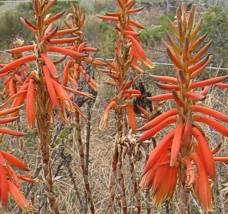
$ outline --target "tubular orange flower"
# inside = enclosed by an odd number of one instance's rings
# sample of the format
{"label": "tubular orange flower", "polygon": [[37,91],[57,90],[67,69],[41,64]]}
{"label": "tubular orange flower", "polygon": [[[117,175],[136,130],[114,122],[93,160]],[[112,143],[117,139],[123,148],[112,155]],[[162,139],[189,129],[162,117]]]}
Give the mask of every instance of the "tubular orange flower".
{"label": "tubular orange flower", "polygon": [[177,69],[181,69],[182,65],[181,67],[181,64],[178,59],[173,49],[168,45],[164,42],[165,45],[167,49],[167,52],[170,58],[176,67]]}
{"label": "tubular orange flower", "polygon": [[55,107],[60,108],[60,104],[57,97],[56,92],[52,83],[52,79],[51,79],[49,71],[47,67],[45,66],[44,65],[43,70],[45,78],[45,80],[47,88],[50,98],[52,102]]}
{"label": "tubular orange flower", "polygon": [[183,136],[184,124],[181,123],[177,125],[174,136],[171,149],[170,165],[171,167],[175,166],[180,150],[182,138]]}
{"label": "tubular orange flower", "polygon": [[210,149],[207,141],[206,138],[200,130],[194,127],[193,126],[192,133],[194,137],[197,141],[198,144],[197,144],[195,149],[198,154],[200,154],[200,158],[202,163],[204,166],[205,170],[206,170],[208,175],[213,179],[215,179],[215,173],[216,175],[215,167],[215,163],[213,160],[213,155],[211,150]]}
{"label": "tubular orange flower", "polygon": [[153,165],[161,155],[163,153],[168,150],[168,149],[171,145],[173,137],[174,137],[175,131],[176,130],[173,130],[169,132],[160,142],[151,153],[150,152],[149,158],[144,169],[144,173],[146,173]]}
{"label": "tubular orange flower", "polygon": [[[27,91],[28,92],[27,88],[28,90],[28,86],[29,84],[28,83],[24,83],[20,89],[19,89],[18,93],[10,97],[8,100],[10,103],[12,100],[12,104],[10,108],[15,108],[13,107],[21,106],[23,103],[26,96]],[[19,112],[20,111],[14,111],[16,112],[12,113],[12,116],[18,116]],[[10,104],[6,101],[5,104],[6,105]]]}
{"label": "tubular orange flower", "polygon": [[9,193],[7,182],[6,176],[7,177],[5,170],[1,164],[0,166],[0,180],[1,184],[0,182],[1,192],[0,197],[2,202],[4,206],[7,206],[8,202],[8,191]]}
{"label": "tubular orange flower", "polygon": [[21,65],[31,61],[35,61],[36,58],[35,55],[28,55],[30,56],[25,56],[10,63],[3,67],[4,68],[0,70],[0,73],[4,73],[5,72],[13,69]]}
{"label": "tubular orange flower", "polygon": [[166,76],[162,76],[152,75],[153,78],[158,81],[161,81],[173,84],[177,84],[177,78],[173,77]]}
{"label": "tubular orange flower", "polygon": [[128,103],[127,108],[128,114],[128,118],[129,124],[133,132],[135,132],[136,128],[136,126],[135,115],[133,107],[131,103]]}
{"label": "tubular orange flower", "polygon": [[50,60],[46,54],[42,53],[41,56],[45,63],[52,76],[55,78],[57,78],[57,71],[55,66],[51,60]]}
{"label": "tubular orange flower", "polygon": [[6,134],[18,137],[26,135],[25,134],[25,133],[17,131],[12,130],[7,128],[0,128],[0,133],[5,134]]}
{"label": "tubular orange flower", "polygon": [[194,153],[190,155],[192,156],[191,157],[194,161],[196,165],[197,169],[197,174],[196,181],[194,185],[194,190],[200,203],[203,207],[206,212],[210,211],[212,208],[212,195],[210,186],[206,171],[201,162],[199,156],[201,154]]}
{"label": "tubular orange flower", "polygon": [[9,193],[10,193],[12,197],[21,209],[27,210],[25,209],[31,208],[22,193],[20,192],[19,187],[19,183],[18,181],[19,177],[14,171],[8,164],[8,162],[18,168],[22,170],[28,170],[27,165],[19,159],[12,155],[1,150],[0,151],[0,200],[4,206],[8,206],[8,199]]}
{"label": "tubular orange flower", "polygon": [[[140,184],[143,187],[151,188],[153,196],[154,196],[155,204],[160,205],[163,201],[171,198],[174,192],[176,186],[177,180],[177,173],[178,167],[170,167],[169,164],[169,157],[167,154],[167,145],[163,150],[155,161],[152,167],[149,168],[144,174]],[[170,142],[169,147],[171,143],[171,141],[170,140],[166,142]],[[168,179],[164,179],[165,176]]]}
{"label": "tubular orange flower", "polygon": [[26,112],[28,124],[30,127],[34,127],[35,123],[35,103],[36,105],[35,100],[36,100],[35,95],[36,97],[35,93],[35,89],[34,80],[32,79],[30,79],[28,87],[28,89],[26,101],[27,102],[26,105]]}
{"label": "tubular orange flower", "polygon": [[29,205],[23,194],[20,192],[15,184],[9,181],[7,181],[8,186],[9,190],[10,193],[12,197],[16,202],[20,208],[25,210],[29,208]]}
{"label": "tubular orange flower", "polygon": [[175,122],[176,122],[176,116],[171,116],[158,123],[155,127],[148,129],[150,130],[146,130],[140,137],[137,142],[141,142],[149,139],[155,135],[156,133],[160,131],[167,126]]}
{"label": "tubular orange flower", "polygon": [[206,58],[202,60],[197,64],[189,67],[189,72],[191,73],[191,77],[192,79],[196,77],[196,76],[200,74],[200,72],[204,70],[209,64],[211,60],[212,57],[211,56],[207,56]]}
{"label": "tubular orange flower", "polygon": [[166,94],[158,95],[147,98],[150,99],[152,101],[160,101],[164,100],[173,99],[174,97],[172,93],[168,93]]}
{"label": "tubular orange flower", "polygon": [[202,87],[210,85],[215,84],[224,80],[228,78],[228,75],[224,76],[216,77],[214,78],[202,81],[196,82],[197,83],[192,83],[191,87],[192,89],[200,87]]}
{"label": "tubular orange flower", "polygon": [[201,101],[205,99],[205,96],[204,95],[192,92],[186,92],[186,94],[185,95],[190,99],[193,101]]}
{"label": "tubular orange flower", "polygon": [[30,30],[34,32],[38,31],[37,30],[37,27],[28,21],[27,19],[20,17],[20,19],[22,23],[23,24]]}
{"label": "tubular orange flower", "polygon": [[0,124],[4,124],[7,123],[12,122],[18,119],[18,117],[10,117],[6,118],[0,118]]}
{"label": "tubular orange flower", "polygon": [[223,125],[218,122],[216,122],[216,121],[209,118],[204,117],[200,115],[194,115],[194,120],[200,122],[204,123],[210,126],[220,133],[225,136],[228,136],[228,127],[223,126]]}
{"label": "tubular orange flower", "polygon": [[158,87],[164,90],[170,90],[168,91],[176,90],[176,91],[180,90],[178,86],[176,85],[172,85],[166,84],[156,83]]}
{"label": "tubular orange flower", "polygon": [[192,105],[191,108],[193,112],[198,112],[206,114],[222,121],[227,122],[228,122],[228,116],[215,110],[209,108],[205,106],[196,105]]}
{"label": "tubular orange flower", "polygon": [[48,51],[53,52],[59,53],[65,55],[73,57],[74,58],[83,57],[87,56],[85,54],[77,52],[72,50],[59,47],[55,46],[48,46],[47,49]]}
{"label": "tubular orange flower", "polygon": [[22,53],[27,51],[31,51],[34,50],[35,46],[36,45],[25,45],[27,46],[18,47],[11,49],[10,49],[6,51],[12,54],[17,54]]}
{"label": "tubular orange flower", "polygon": [[3,158],[8,161],[16,167],[21,169],[24,170],[28,170],[28,168],[26,164],[25,163],[18,159],[14,156],[1,150],[0,151],[0,152]]}
{"label": "tubular orange flower", "polygon": [[143,61],[146,57],[145,53],[143,49],[139,43],[135,38],[135,37],[131,35],[127,35],[126,37],[130,39],[132,43],[132,47],[134,50],[137,56]]}
{"label": "tubular orange flower", "polygon": [[77,32],[77,28],[68,28],[70,29],[58,30],[55,34],[55,36],[61,36],[62,35],[74,33],[76,30]]}
{"label": "tubular orange flower", "polygon": [[228,162],[228,157],[214,157],[214,160],[217,161]]}
{"label": "tubular orange flower", "polygon": [[228,88],[228,84],[222,83],[219,83],[215,84],[216,86],[222,89],[224,89]]}
{"label": "tubular orange flower", "polygon": [[116,107],[116,101],[114,100],[112,100],[109,104],[104,111],[104,113],[100,122],[99,128],[102,130],[103,129],[107,126],[107,122],[109,113],[111,109]]}
{"label": "tubular orange flower", "polygon": [[10,108],[0,111],[0,116],[12,113],[16,111],[22,107],[23,106],[19,106],[11,108]]}
{"label": "tubular orange flower", "polygon": [[78,37],[74,37],[70,38],[65,38],[55,39],[51,39],[50,42],[52,44],[60,44],[71,43],[75,41]]}
{"label": "tubular orange flower", "polygon": [[198,54],[196,54],[191,58],[189,63],[192,64],[197,62],[208,50],[211,44],[211,42],[210,42],[208,43],[204,46],[204,47],[200,49],[201,50],[196,53]]}
{"label": "tubular orange flower", "polygon": [[141,128],[138,130],[142,130],[144,131],[152,128],[156,125],[163,121],[165,119],[169,117],[177,114],[177,110],[176,109],[172,109],[156,117],[152,120],[150,121]]}
{"label": "tubular orange flower", "polygon": [[60,12],[51,17],[48,18],[44,20],[44,24],[47,25],[51,24],[53,22],[61,17],[65,12],[66,11],[61,11],[63,12]]}
{"label": "tubular orange flower", "polygon": [[73,61],[72,60],[68,60],[65,67],[63,72],[63,76],[62,81],[63,85],[66,85],[69,79],[70,69],[70,68],[73,64]]}

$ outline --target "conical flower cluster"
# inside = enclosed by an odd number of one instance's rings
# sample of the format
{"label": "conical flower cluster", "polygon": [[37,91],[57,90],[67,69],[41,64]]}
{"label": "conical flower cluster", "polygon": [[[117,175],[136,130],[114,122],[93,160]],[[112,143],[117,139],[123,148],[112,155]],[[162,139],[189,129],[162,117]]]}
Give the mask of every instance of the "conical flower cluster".
{"label": "conical flower cluster", "polygon": [[196,79],[210,63],[211,55],[204,56],[210,46],[211,42],[201,45],[207,34],[199,36],[200,28],[202,21],[195,23],[195,6],[192,6],[191,11],[187,12],[186,5],[182,4],[181,8],[177,8],[176,19],[174,22],[170,21],[172,35],[167,33],[167,41],[164,42],[169,56],[174,65],[176,77],[164,76],[154,76],[154,79],[160,82],[156,84],[162,89],[169,92],[149,98],[152,100],[161,101],[173,99],[175,102],[175,108],[165,112],[147,123],[140,129],[144,132],[138,140],[138,143],[149,139],[165,128],[174,123],[176,127],[170,131],[160,142],[156,148],[152,151],[146,164],[143,177],[141,183],[143,187],[151,188],[156,204],[160,204],[164,201],[171,198],[174,192],[178,179],[187,188],[192,189],[205,211],[211,210],[212,206],[212,200],[211,183],[216,177],[215,160],[228,160],[225,158],[214,157],[213,151],[210,147],[207,137],[200,125],[205,124],[211,127],[216,131],[227,137],[228,135],[228,129],[227,124],[228,120],[228,116],[200,104],[206,97],[209,90],[209,86],[215,84],[219,86],[225,83],[220,83],[228,78],[228,75],[216,77],[209,79],[198,81]]}
{"label": "conical flower cluster", "polygon": [[136,2],[131,0],[117,0],[117,4],[118,10],[114,12],[110,12],[103,16],[99,16],[99,18],[105,21],[109,21],[114,23],[115,29],[117,36],[116,46],[115,51],[115,59],[111,62],[107,62],[107,69],[101,71],[109,75],[110,79],[108,83],[116,88],[116,95],[110,102],[104,111],[104,115],[102,119],[100,124],[100,128],[103,129],[106,125],[108,119],[108,115],[111,109],[119,107],[126,110],[128,114],[128,119],[130,128],[134,131],[136,130],[135,114],[133,109],[132,100],[137,97],[141,96],[141,92],[133,88],[140,74],[144,73],[142,66],[143,65],[153,69],[153,64],[147,57],[145,52],[142,47],[141,42],[140,44],[139,34],[136,29],[143,29],[144,27],[138,22],[134,20],[131,16],[138,13],[143,10],[144,7],[134,8]]}

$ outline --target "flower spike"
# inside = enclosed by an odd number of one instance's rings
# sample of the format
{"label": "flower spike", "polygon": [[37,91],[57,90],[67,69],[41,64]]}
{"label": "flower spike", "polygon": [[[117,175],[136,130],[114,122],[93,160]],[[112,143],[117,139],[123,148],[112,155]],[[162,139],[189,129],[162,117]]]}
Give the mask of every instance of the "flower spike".
{"label": "flower spike", "polygon": [[[197,47],[207,38],[207,33],[202,36],[198,36],[202,20],[195,22],[195,8],[194,4],[188,13],[184,2],[181,7],[177,9],[176,18],[175,22],[170,21],[172,35],[167,33],[167,42],[164,42],[168,54],[174,66],[176,73],[176,77],[162,76],[152,76],[157,81],[163,82],[157,84],[160,88],[171,92],[170,93],[154,96],[148,99],[155,101],[165,101],[170,99],[174,99],[176,103],[176,107],[158,116],[150,121],[141,128],[143,132],[137,141],[140,142],[150,139],[157,131],[165,128],[171,123],[176,123],[176,127],[171,139],[165,144],[163,140],[158,145],[151,153],[144,170],[144,175],[141,182],[142,187],[151,188],[151,190],[157,206],[170,197],[165,198],[161,189],[169,196],[171,188],[173,194],[175,186],[164,185],[157,174],[156,178],[156,170],[165,175],[172,171],[175,180],[181,180],[184,188],[193,190],[198,201],[206,212],[212,209],[212,194],[210,182],[214,180],[216,176],[215,161],[227,161],[227,157],[214,157],[214,151],[210,148],[209,143],[204,132],[200,127],[200,122],[208,125],[225,136],[228,136],[228,129],[226,124],[228,123],[228,116],[205,106],[199,104],[205,99],[211,85],[215,85],[221,88],[226,88],[226,84],[221,82],[227,80],[227,75],[199,81],[195,79],[197,78],[209,64],[212,58],[210,54],[204,56],[212,43],[210,42],[201,47],[200,51],[196,51]],[[169,165],[165,165],[165,160],[169,162]],[[203,88],[200,92],[196,89]],[[164,139],[169,139],[169,134]],[[178,174],[176,168],[180,169]],[[166,159],[161,159],[166,156]],[[160,155],[155,156],[156,153]]]}

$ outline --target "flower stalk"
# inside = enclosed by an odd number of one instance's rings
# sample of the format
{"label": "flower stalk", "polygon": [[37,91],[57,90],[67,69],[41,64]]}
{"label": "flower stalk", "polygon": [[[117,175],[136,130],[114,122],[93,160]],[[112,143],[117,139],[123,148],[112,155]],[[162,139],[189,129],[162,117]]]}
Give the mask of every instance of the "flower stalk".
{"label": "flower stalk", "polygon": [[93,202],[93,198],[90,186],[89,179],[88,171],[85,164],[85,159],[84,148],[82,140],[81,132],[80,117],[79,113],[78,112],[75,114],[76,130],[76,137],[79,149],[80,161],[81,168],[83,173],[83,177],[86,191],[87,197],[89,204],[90,208],[90,212],[93,214],[95,213],[94,203]]}
{"label": "flower stalk", "polygon": [[[83,29],[85,21],[85,14],[83,10],[77,5],[71,5],[70,12],[67,16],[65,21],[66,25],[69,29],[77,29],[71,33],[74,37],[78,39],[73,41],[72,49],[80,53],[87,55],[87,56],[83,58],[69,59],[67,62],[65,67],[62,81],[65,86],[69,85],[74,88],[80,88],[79,82],[83,80],[83,84],[85,81],[91,89],[96,92],[98,85],[94,79],[87,73],[86,68],[89,65],[102,66],[106,64],[100,60],[94,59],[87,54],[95,52],[98,50],[92,47],[87,46],[86,41],[85,43],[84,38]],[[93,198],[90,184],[89,179],[88,161],[89,157],[88,144],[85,151],[84,146],[81,135],[81,128],[80,117],[84,117],[87,120],[89,119],[81,112],[76,112],[75,114],[76,132],[76,136],[77,142],[79,149],[79,154],[84,183],[85,187],[86,195],[86,205],[88,200],[89,205],[91,213],[95,213]],[[90,94],[84,93],[87,98],[94,98]],[[74,103],[77,107],[82,105],[84,102],[83,100],[82,103]],[[90,121],[87,121],[87,123],[90,123]]]}

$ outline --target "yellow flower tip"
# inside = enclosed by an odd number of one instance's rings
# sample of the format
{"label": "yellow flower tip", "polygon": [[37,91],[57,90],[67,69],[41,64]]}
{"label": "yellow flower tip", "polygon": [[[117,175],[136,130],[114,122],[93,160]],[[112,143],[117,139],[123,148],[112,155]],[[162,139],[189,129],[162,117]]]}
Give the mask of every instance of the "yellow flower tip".
{"label": "yellow flower tip", "polygon": [[147,58],[144,60],[143,59],[143,64],[150,68],[151,69],[153,69],[155,66],[153,62]]}

